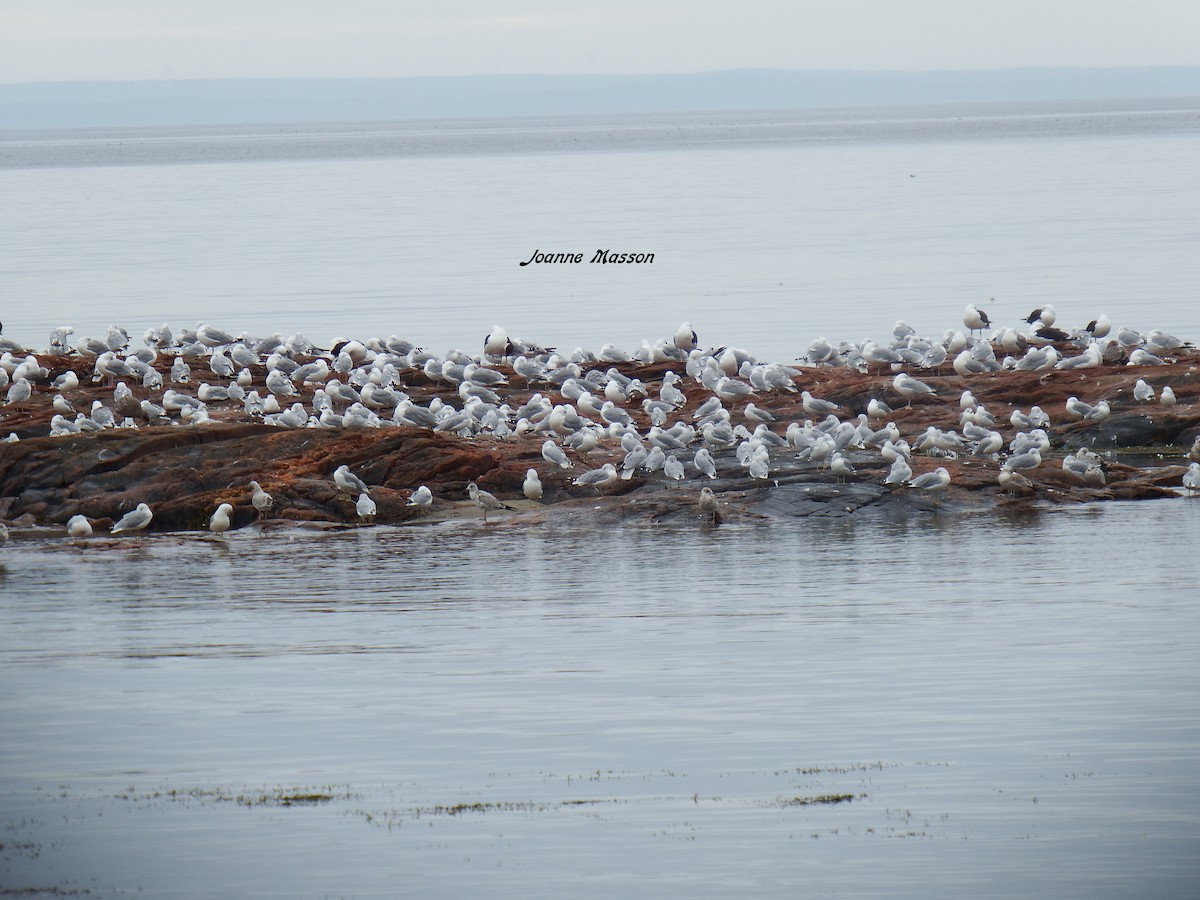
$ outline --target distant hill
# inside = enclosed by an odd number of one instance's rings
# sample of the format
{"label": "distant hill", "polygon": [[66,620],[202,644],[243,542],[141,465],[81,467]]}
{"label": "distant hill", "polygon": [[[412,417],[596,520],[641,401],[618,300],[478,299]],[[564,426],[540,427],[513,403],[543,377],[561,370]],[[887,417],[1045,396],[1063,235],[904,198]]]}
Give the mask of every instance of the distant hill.
{"label": "distant hill", "polygon": [[369,121],[496,116],[638,113],[908,105],[1010,101],[1082,100],[1200,95],[1200,66],[1103,69],[1033,68],[980,71],[891,72],[743,70],[673,75],[515,75],[365,79],[265,79],[51,82],[0,85],[0,128],[15,129],[303,122]]}

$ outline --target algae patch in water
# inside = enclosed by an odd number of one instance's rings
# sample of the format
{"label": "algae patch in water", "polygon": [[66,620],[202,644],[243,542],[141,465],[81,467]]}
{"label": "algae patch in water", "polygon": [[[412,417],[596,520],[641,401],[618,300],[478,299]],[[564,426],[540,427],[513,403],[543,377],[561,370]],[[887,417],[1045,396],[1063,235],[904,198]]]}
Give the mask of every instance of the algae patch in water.
{"label": "algae patch in water", "polygon": [[185,803],[191,801],[219,803],[233,803],[246,807],[274,807],[315,806],[338,800],[349,800],[355,797],[348,789],[326,786],[319,788],[280,787],[267,790],[234,792],[223,788],[194,788],[185,790],[171,789],[139,794],[131,789],[125,793],[114,795],[115,799],[120,799],[138,802],[157,801],[162,800]]}
{"label": "algae patch in water", "polygon": [[866,793],[857,795],[849,794],[828,794],[809,797],[796,797],[781,799],[780,805],[786,807],[820,805],[832,805],[847,802],[866,797]]}

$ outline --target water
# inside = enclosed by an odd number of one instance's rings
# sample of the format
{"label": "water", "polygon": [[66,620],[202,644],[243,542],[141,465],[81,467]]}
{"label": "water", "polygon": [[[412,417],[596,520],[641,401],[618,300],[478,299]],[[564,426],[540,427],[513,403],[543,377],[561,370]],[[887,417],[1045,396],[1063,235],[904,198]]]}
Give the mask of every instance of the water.
{"label": "water", "polygon": [[[817,336],[851,340],[886,337],[898,317],[931,335],[959,326],[966,302],[981,303],[1000,324],[1017,324],[1033,308],[1051,301],[1065,325],[1079,327],[1103,311],[1118,324],[1194,334],[1200,231],[1199,113],[1193,99],[1035,107],[963,107],[690,116],[153,131],[8,133],[0,149],[0,290],[6,334],[43,347],[52,327],[72,323],[78,335],[101,335],[113,321],[136,334],[163,321],[194,327],[200,321],[257,334],[301,331],[319,341],[397,333],[441,353],[455,346],[476,351],[493,323],[545,344],[596,349],[608,341],[631,351],[691,320],[705,343],[741,346],[766,359],[794,359]],[[592,254],[599,248],[655,253],[653,265],[517,266],[536,250]]]}
{"label": "water", "polygon": [[[869,521],[761,527],[585,529],[381,528],[288,537],[233,533],[227,543],[156,535],[135,551],[74,550],[59,539],[18,540],[7,547],[0,615],[0,715],[5,736],[0,753],[0,885],[88,889],[96,896],[463,896],[733,896],[1191,896],[1200,855],[1200,614],[1191,589],[1200,575],[1192,548],[1200,537],[1200,502],[1119,503],[1019,517],[923,518],[906,527]],[[1139,533],[1136,565],[1110,551]],[[281,805],[296,794],[327,795],[315,805]]]}
{"label": "water", "polygon": [[[926,514],[903,525],[866,520],[709,529],[449,526],[206,536],[154,535],[137,550],[73,549],[61,537],[22,533],[0,550],[0,888],[90,891],[89,896],[618,896],[1191,897],[1200,853],[1200,631],[1195,597],[1200,502],[1182,499],[1015,516]],[[491,325],[563,347],[636,346],[692,320],[705,342],[743,345],[764,358],[792,359],[814,338],[884,337],[901,316],[926,334],[957,326],[964,304],[981,301],[1002,325],[1049,300],[1069,326],[1105,311],[1114,321],[1196,335],[1198,178],[1195,102],[1163,106],[891,111],[401,126],[8,135],[0,140],[0,292],[5,335],[44,345],[50,328],[71,322],[79,335],[205,321],[234,331],[407,336],[436,350],[476,346]],[[591,252],[597,247],[655,252],[654,266],[517,267],[535,248]]]}

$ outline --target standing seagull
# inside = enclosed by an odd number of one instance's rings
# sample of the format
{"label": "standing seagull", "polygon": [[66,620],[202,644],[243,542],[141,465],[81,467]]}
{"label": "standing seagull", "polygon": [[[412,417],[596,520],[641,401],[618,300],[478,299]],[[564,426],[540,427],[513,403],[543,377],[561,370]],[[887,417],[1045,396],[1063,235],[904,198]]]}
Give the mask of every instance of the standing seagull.
{"label": "standing seagull", "polygon": [[428,487],[422,485],[415,490],[410,497],[407,505],[417,507],[423,509],[428,509],[432,506],[433,498],[432,493]]}
{"label": "standing seagull", "polygon": [[124,515],[111,529],[111,533],[143,531],[150,523],[152,519],[152,512],[149,506],[144,502],[139,504],[134,510]]}
{"label": "standing seagull", "polygon": [[513,346],[504,328],[496,324],[484,340],[484,354],[495,359],[501,359],[512,355]]}
{"label": "standing seagull", "polygon": [[970,304],[965,307],[963,319],[964,324],[970,331],[981,331],[986,328],[990,328],[991,322],[986,312],[977,308],[974,304]]}
{"label": "standing seagull", "polygon": [[222,533],[228,530],[231,526],[231,517],[233,510],[232,505],[227,503],[221,503],[211,517],[208,524],[208,529],[214,533]]}
{"label": "standing seagull", "polygon": [[536,469],[530,467],[527,472],[522,488],[524,496],[529,500],[534,501],[542,500],[543,494],[543,487]]}
{"label": "standing seagull", "polygon": [[678,328],[673,337],[674,346],[678,349],[686,351],[690,351],[694,349],[698,346],[698,337],[696,333],[689,322],[684,322]]}
{"label": "standing seagull", "polygon": [[712,489],[706,486],[701,489],[698,505],[701,512],[707,516],[711,517],[712,524],[717,525],[720,520],[720,505]]}
{"label": "standing seagull", "polygon": [[948,470],[943,467],[939,467],[935,471],[921,475],[909,481],[909,486],[932,494],[943,491],[949,486],[951,480]]}
{"label": "standing seagull", "polygon": [[266,515],[274,506],[274,499],[270,494],[263,490],[257,481],[250,481],[249,486],[252,490],[252,502],[257,514],[260,518]]}
{"label": "standing seagull", "polygon": [[93,530],[89,520],[84,515],[75,515],[70,518],[67,523],[67,534],[77,541],[80,538],[92,536]]}
{"label": "standing seagull", "polygon": [[342,465],[334,471],[334,481],[340,492],[347,494],[355,494],[370,493],[368,486],[359,478],[350,471],[348,465]]}
{"label": "standing seagull", "polygon": [[563,450],[553,440],[549,439],[544,442],[541,452],[544,459],[548,462],[559,466],[560,468],[567,469],[573,468],[573,464],[568,458]]}
{"label": "standing seagull", "polygon": [[893,380],[893,386],[897,392],[908,399],[908,406],[912,405],[913,397],[920,395],[932,395],[936,393],[933,388],[901,371]]}
{"label": "standing seagull", "polygon": [[1182,482],[1184,487],[1188,490],[1190,496],[1195,496],[1200,493],[1200,462],[1192,462],[1189,467],[1188,471],[1184,474]]}
{"label": "standing seagull", "polygon": [[601,488],[606,487],[620,478],[614,464],[606,463],[601,468],[583,473],[574,480],[573,484],[577,486],[592,486],[599,492]]}
{"label": "standing seagull", "polygon": [[483,512],[484,523],[486,524],[488,511],[504,509],[512,510],[515,508],[507,506],[490,493],[479,488],[474,482],[469,482],[468,487],[468,493],[470,498]]}
{"label": "standing seagull", "polygon": [[356,503],[356,510],[358,515],[361,519],[373,521],[377,512],[377,506],[367,493],[361,493]]}

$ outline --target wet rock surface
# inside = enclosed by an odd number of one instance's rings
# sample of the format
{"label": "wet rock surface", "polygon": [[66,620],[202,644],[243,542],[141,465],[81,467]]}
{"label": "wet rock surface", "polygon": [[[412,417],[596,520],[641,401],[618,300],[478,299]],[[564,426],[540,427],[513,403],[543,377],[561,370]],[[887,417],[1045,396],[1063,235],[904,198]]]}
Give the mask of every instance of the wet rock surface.
{"label": "wet rock surface", "polygon": [[[1179,351],[1168,366],[1100,366],[1083,370],[999,371],[961,377],[950,370],[913,372],[936,392],[907,402],[893,387],[891,369],[866,373],[843,367],[802,366],[786,386],[723,402],[734,425],[757,426],[746,414],[747,401],[776,417],[768,431],[783,438],[790,424],[823,421],[804,407],[800,389],[836,404],[840,421],[854,421],[874,398],[893,405],[891,413],[870,423],[873,429],[892,421],[905,440],[915,443],[928,428],[958,430],[965,389],[992,414],[1006,447],[996,456],[972,456],[968,446],[953,455],[913,452],[910,463],[914,478],[944,466],[951,480],[944,492],[884,484],[889,467],[878,449],[851,443],[842,453],[853,474],[837,474],[790,446],[771,446],[766,477],[754,477],[732,447],[712,449],[717,478],[703,478],[691,462],[702,441],[667,452],[686,464],[682,481],[641,470],[597,488],[572,484],[580,474],[611,462],[620,470],[626,453],[615,436],[605,436],[586,454],[567,449],[570,470],[548,463],[540,453],[544,440],[562,437],[542,428],[498,437],[485,433],[469,436],[383,421],[382,427],[288,428],[265,424],[236,401],[209,402],[207,423],[183,425],[178,411],[147,419],[136,401],[160,402],[162,393],[131,383],[133,400],[122,409],[138,426],[50,436],[55,388],[35,383],[31,398],[2,407],[0,435],[14,434],[20,440],[0,444],[0,519],[32,525],[63,525],[72,515],[83,514],[101,530],[143,501],[153,508],[152,530],[203,529],[219,503],[233,505],[233,528],[263,522],[359,523],[354,497],[338,490],[331,473],[343,464],[367,484],[377,505],[376,523],[417,523],[483,515],[466,497],[472,480],[513,509],[490,514],[489,521],[516,525],[586,516],[589,521],[715,521],[909,514],[1005,505],[1051,505],[1115,499],[1150,499],[1177,496],[1188,450],[1200,434],[1200,361],[1190,348]],[[1050,414],[1050,449],[1039,467],[1021,473],[1029,483],[1001,488],[997,477],[1017,428],[1009,423],[1010,413],[1037,405]],[[49,381],[69,369],[77,373],[81,386],[61,393],[78,410],[114,405],[112,387],[92,383],[92,359],[37,354]],[[400,387],[416,404],[462,407],[456,390],[414,368],[400,372]],[[489,367],[507,377],[492,389],[513,410],[540,392],[553,404],[568,403],[549,382],[528,384],[506,363]],[[684,361],[582,365],[639,380],[657,398],[667,371],[683,374]],[[1104,483],[1085,482],[1062,467],[1062,456],[1081,447],[1101,455]],[[714,394],[686,376],[678,383],[684,401],[666,420],[696,424],[695,411]],[[1071,419],[1063,408],[1069,397],[1108,402],[1112,411],[1100,421]],[[1135,400],[1132,389],[1140,378],[1159,392],[1169,383],[1176,395],[1174,406]],[[276,502],[264,517],[251,504],[250,480],[257,480]],[[521,494],[526,471],[531,467],[542,477],[543,497],[533,502]],[[652,423],[635,397],[624,406],[643,436]],[[428,485],[436,499],[428,510],[408,504],[412,491]],[[716,515],[698,509],[700,489],[711,487],[720,505]],[[311,407],[315,386],[301,384],[297,400]],[[266,368],[250,366],[254,384],[262,391]],[[172,360],[164,355],[154,366],[166,377]]]}

